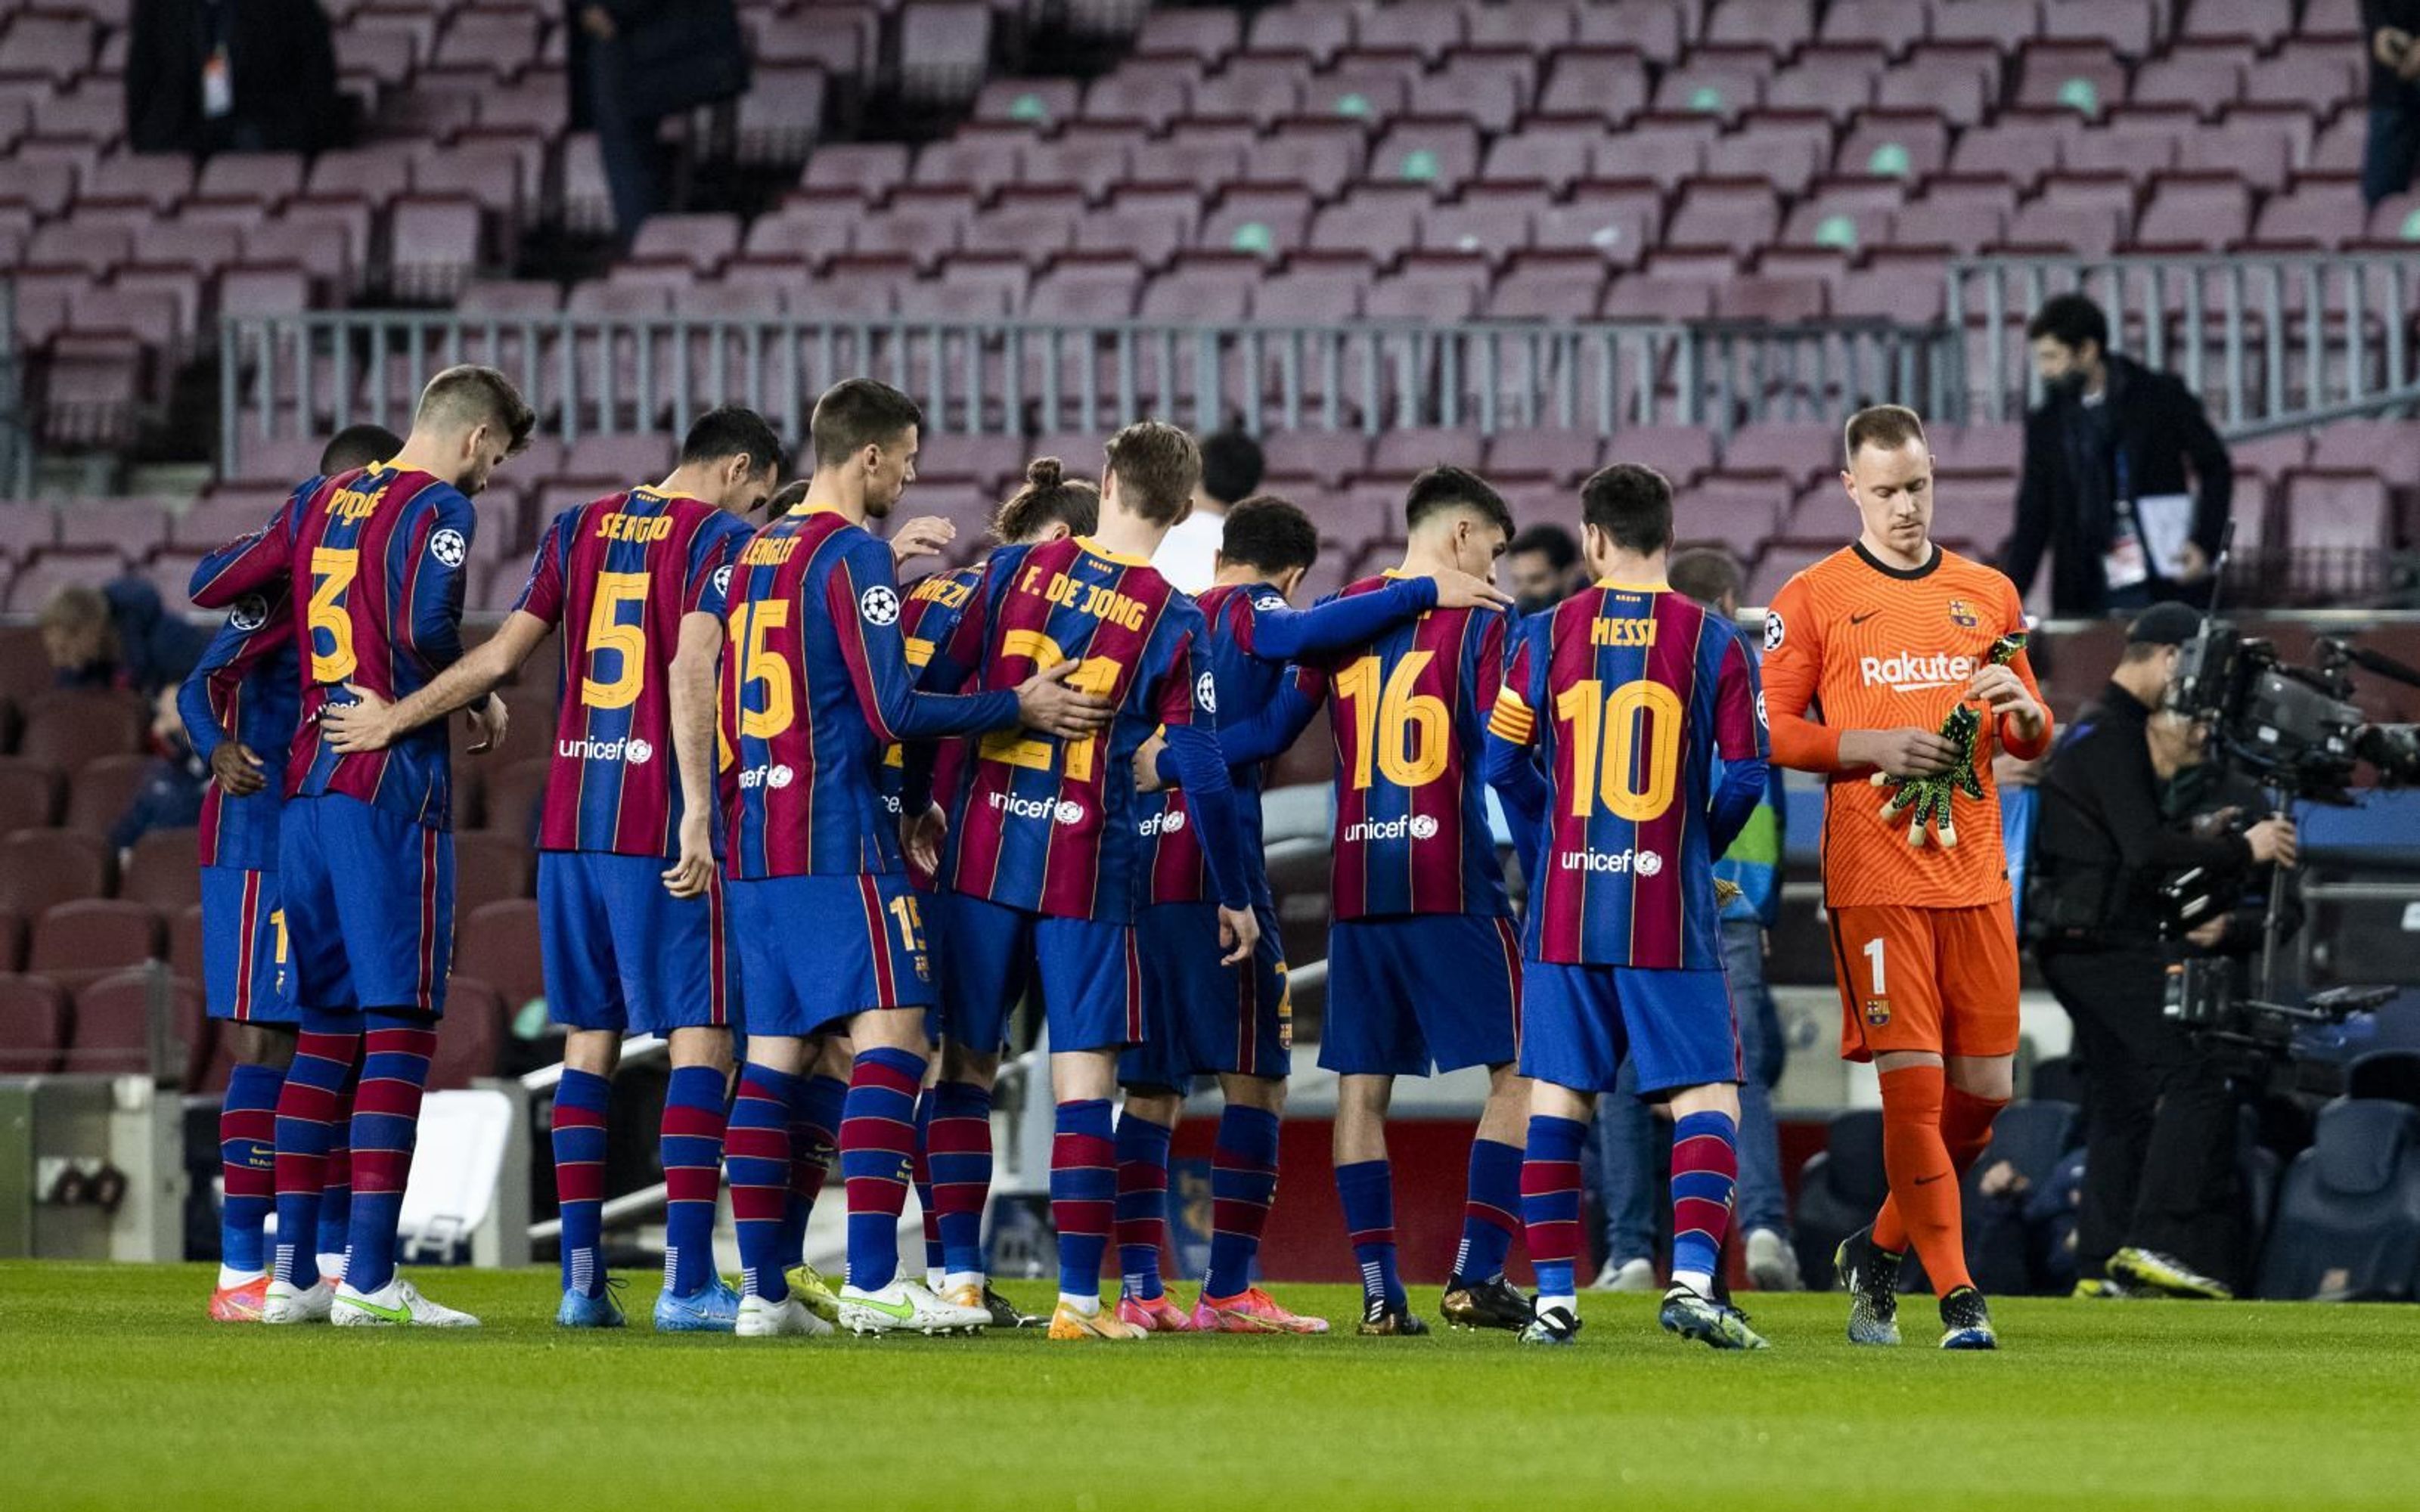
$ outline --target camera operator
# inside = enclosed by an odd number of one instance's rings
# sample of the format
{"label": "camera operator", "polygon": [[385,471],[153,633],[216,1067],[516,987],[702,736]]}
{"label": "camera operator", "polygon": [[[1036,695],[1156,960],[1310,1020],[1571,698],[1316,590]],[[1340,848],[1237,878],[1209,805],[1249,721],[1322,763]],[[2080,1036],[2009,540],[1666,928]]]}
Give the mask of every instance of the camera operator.
{"label": "camera operator", "polygon": [[2177,775],[2200,762],[2208,732],[2160,706],[2183,648],[2198,632],[2202,616],[2181,604],[2152,607],[2132,623],[2123,657],[2090,715],[2054,753],[2040,782],[2041,802],[2027,888],[2026,923],[2043,973],[2072,1023],[2086,1092],[2086,1162],[2078,1231],[2078,1295],[2110,1296],[2133,1291],[2225,1299],[2238,1266],[2234,1102],[2226,1072],[2163,1014],[2167,962],[2180,952],[2240,949],[2258,933],[2221,912],[2173,945],[2162,940],[2162,885],[2197,868],[2209,873],[2216,896],[2243,897],[2260,866],[2294,864],[2296,836],[2289,819],[2271,816],[2240,834],[2170,818],[2164,797]]}

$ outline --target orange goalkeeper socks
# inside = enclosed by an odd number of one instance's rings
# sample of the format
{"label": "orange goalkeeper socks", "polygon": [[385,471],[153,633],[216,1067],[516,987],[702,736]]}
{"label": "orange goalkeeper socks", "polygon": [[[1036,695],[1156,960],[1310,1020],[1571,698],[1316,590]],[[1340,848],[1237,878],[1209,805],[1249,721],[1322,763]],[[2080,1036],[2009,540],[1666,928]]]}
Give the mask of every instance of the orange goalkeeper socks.
{"label": "orange goalkeeper socks", "polygon": [[1891,1196],[1876,1224],[1876,1242],[1882,1242],[1883,1219],[1894,1210],[1905,1241],[1916,1250],[1938,1295],[1973,1283],[1965,1264],[1958,1173],[1944,1139],[1945,1072],[1938,1065],[1908,1067],[1882,1074],[1885,1162]]}
{"label": "orange goalkeeper socks", "polygon": [[[1993,1122],[2008,1104],[2006,1100],[1981,1098],[1952,1085],[1945,1086],[1940,1119],[1941,1139],[1958,1176],[1962,1178],[1990,1145]],[[1874,1224],[1871,1236],[1876,1246],[1896,1254],[1908,1249],[1908,1235],[1893,1199],[1886,1196]]]}

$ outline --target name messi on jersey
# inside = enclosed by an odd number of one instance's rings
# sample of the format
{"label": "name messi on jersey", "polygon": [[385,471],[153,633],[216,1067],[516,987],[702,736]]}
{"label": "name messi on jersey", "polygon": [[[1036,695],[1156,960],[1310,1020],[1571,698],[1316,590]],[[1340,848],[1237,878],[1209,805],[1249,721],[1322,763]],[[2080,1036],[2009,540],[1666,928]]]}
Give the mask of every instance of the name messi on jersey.
{"label": "name messi on jersey", "polygon": [[1042,582],[1042,568],[1029,565],[1018,585],[1019,592],[1042,596],[1048,602],[1134,632],[1140,629],[1149,612],[1144,603],[1103,585],[1086,583],[1063,572],[1051,574],[1047,584]]}
{"label": "name messi on jersey", "polygon": [[1655,644],[1657,622],[1650,619],[1595,619],[1590,624],[1590,645],[1596,648],[1651,648]]}

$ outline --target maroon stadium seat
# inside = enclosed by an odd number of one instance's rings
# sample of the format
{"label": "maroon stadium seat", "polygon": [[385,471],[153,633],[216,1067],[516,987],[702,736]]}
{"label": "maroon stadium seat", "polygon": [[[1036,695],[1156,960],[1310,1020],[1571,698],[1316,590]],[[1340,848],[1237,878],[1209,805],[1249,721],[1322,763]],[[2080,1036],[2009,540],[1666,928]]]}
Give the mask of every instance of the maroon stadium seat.
{"label": "maroon stadium seat", "polygon": [[47,978],[0,974],[0,1075],[46,1075],[61,1069],[73,1025],[67,993]]}
{"label": "maroon stadium seat", "polygon": [[24,918],[12,908],[0,908],[0,971],[13,972],[23,964],[26,928]]}
{"label": "maroon stadium seat", "polygon": [[45,761],[20,756],[0,757],[0,836],[23,829],[38,829],[49,827],[58,816],[64,781],[58,767]]}
{"label": "maroon stadium seat", "polygon": [[39,694],[27,702],[19,755],[50,763],[64,771],[73,772],[98,757],[133,753],[142,746],[147,720],[142,701],[132,694],[102,691],[59,690]]}
{"label": "maroon stadium seat", "polygon": [[456,839],[457,915],[466,915],[489,903],[531,897],[535,872],[535,858],[527,841],[512,834],[492,830],[461,832]]}
{"label": "maroon stadium seat", "polygon": [[461,917],[453,965],[458,973],[489,983],[505,1003],[507,1012],[517,1012],[523,1004],[545,995],[539,943],[538,908],[534,900],[520,899],[490,903]]}
{"label": "maroon stadium seat", "polygon": [[117,900],[87,899],[53,904],[33,921],[26,958],[29,971],[47,975],[72,993],[110,973],[139,964],[161,954],[163,943],[161,916],[144,904]]}
{"label": "maroon stadium seat", "polygon": [[822,147],[812,155],[800,178],[801,188],[814,193],[845,193],[871,203],[886,197],[892,188],[908,180],[910,147],[898,143],[845,143]]}
{"label": "maroon stadium seat", "polygon": [[2373,471],[2298,471],[2287,477],[2287,544],[2298,549],[2380,551],[2392,543],[2393,515],[2387,486]]}
{"label": "maroon stadium seat", "polygon": [[1552,62],[1538,106],[1542,115],[1558,117],[1590,117],[1599,122],[1623,122],[1646,109],[1650,94],[1647,69],[1637,54],[1627,50],[1595,50],[1576,48],[1559,53]]}
{"label": "maroon stadium seat", "polygon": [[438,1026],[435,1051],[431,1058],[427,1085],[430,1090],[463,1089],[478,1079],[498,1073],[502,1049],[507,1033],[508,1012],[495,988],[476,978],[457,974],[448,981],[446,1011]]}
{"label": "maroon stadium seat", "polygon": [[1189,60],[1205,69],[1220,63],[1241,46],[1242,21],[1238,11],[1226,8],[1171,8],[1155,7],[1145,20],[1134,48],[1138,58]]}
{"label": "maroon stadium seat", "polygon": [[[147,969],[121,969],[96,977],[73,991],[72,1034],[65,1069],[74,1072],[142,1073],[150,1070],[153,980]],[[189,1060],[203,1020],[197,988],[171,978],[166,981],[169,1041],[183,1041]],[[188,1068],[172,1060],[166,1071],[180,1077]],[[173,1057],[178,1047],[172,1041],[169,1052]]]}
{"label": "maroon stadium seat", "polygon": [[934,105],[956,105],[971,100],[982,84],[991,42],[991,10],[987,5],[956,3],[952,0],[909,0],[899,13],[896,35],[900,91],[910,101]]}
{"label": "maroon stadium seat", "polygon": [[72,772],[63,827],[104,837],[125,813],[147,781],[152,757],[130,754],[97,757]]}
{"label": "maroon stadium seat", "polygon": [[1110,73],[1093,82],[1084,96],[1080,114],[1085,120],[1133,124],[1156,132],[1193,112],[1198,69],[1187,62],[1162,59],[1130,60]]}
{"label": "maroon stadium seat", "polygon": [[486,828],[528,844],[535,841],[537,823],[552,758],[540,756],[524,758],[489,772],[485,788]]}
{"label": "maroon stadium seat", "polygon": [[139,838],[124,866],[118,891],[119,898],[148,906],[170,918],[200,903],[200,881],[196,862],[197,833],[194,828],[155,829]]}
{"label": "maroon stadium seat", "polygon": [[1323,67],[1354,39],[1354,14],[1346,8],[1307,4],[1265,9],[1253,18],[1249,43],[1253,54],[1297,54]]}

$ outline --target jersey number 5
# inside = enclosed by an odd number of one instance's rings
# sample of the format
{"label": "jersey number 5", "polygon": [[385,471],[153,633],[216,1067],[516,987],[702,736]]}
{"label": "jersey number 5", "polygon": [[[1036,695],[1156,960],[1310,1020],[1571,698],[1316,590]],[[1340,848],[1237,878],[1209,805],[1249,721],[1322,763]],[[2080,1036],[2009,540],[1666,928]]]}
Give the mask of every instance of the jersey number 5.
{"label": "jersey number 5", "polygon": [[1336,677],[1337,696],[1350,707],[1355,734],[1353,785],[1358,791],[1373,784],[1373,765],[1390,783],[1406,788],[1422,787],[1445,774],[1451,748],[1451,719],[1441,697],[1415,691],[1419,675],[1433,659],[1432,651],[1412,651],[1385,672],[1382,687],[1379,658],[1372,655],[1354,661]]}
{"label": "jersey number 5", "polygon": [[[586,632],[587,668],[580,687],[583,703],[592,708],[613,709],[628,707],[639,699],[644,677],[645,633],[643,623],[624,623],[620,618],[621,605],[644,603],[651,581],[648,573],[601,572],[596,577],[592,610]],[[612,678],[603,676],[608,653],[613,656]]]}
{"label": "jersey number 5", "polygon": [[1677,694],[1663,684],[1642,679],[1618,685],[1608,696],[1600,681],[1588,680],[1567,687],[1556,699],[1556,713],[1567,727],[1572,757],[1571,814],[1586,819],[1599,802],[1616,817],[1635,823],[1650,822],[1668,810],[1676,790],[1683,715]]}

